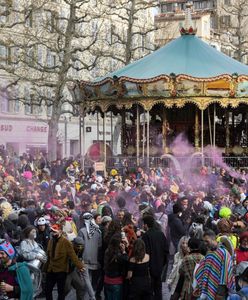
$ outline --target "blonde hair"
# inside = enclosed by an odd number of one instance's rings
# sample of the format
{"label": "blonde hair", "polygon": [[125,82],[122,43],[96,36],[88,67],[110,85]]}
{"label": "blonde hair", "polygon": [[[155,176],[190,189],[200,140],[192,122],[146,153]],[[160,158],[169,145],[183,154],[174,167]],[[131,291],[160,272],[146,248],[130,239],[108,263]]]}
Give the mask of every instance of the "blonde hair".
{"label": "blonde hair", "polygon": [[178,249],[177,249],[181,257],[185,256],[184,255],[183,251],[182,250],[182,246],[183,242],[187,242],[188,244],[189,238],[188,236],[183,236],[179,241],[178,245]]}

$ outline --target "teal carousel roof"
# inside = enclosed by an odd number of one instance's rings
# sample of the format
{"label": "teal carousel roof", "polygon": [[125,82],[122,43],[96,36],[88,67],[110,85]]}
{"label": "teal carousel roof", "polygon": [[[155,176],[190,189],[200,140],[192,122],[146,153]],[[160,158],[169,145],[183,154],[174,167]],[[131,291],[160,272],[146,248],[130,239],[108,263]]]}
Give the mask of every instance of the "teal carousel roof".
{"label": "teal carousel roof", "polygon": [[113,78],[113,76],[137,79],[149,79],[163,75],[169,75],[173,73],[178,75],[182,74],[198,78],[210,78],[225,74],[231,75],[235,73],[244,75],[248,75],[248,66],[241,63],[217,50],[194,35],[182,35],[182,36],[149,55],[141,59],[105,76],[105,78]]}
{"label": "teal carousel roof", "polygon": [[191,17],[190,8],[187,9],[185,27],[180,30],[181,36],[158,50],[147,56],[120,69],[92,82],[80,81],[70,88],[70,90],[73,96],[83,107],[89,110],[95,110],[98,106],[102,111],[106,111],[113,105],[120,109],[124,107],[127,109],[136,104],[143,106],[146,110],[150,110],[155,104],[160,103],[169,108],[174,106],[181,107],[190,102],[195,104],[201,109],[205,109],[212,103],[218,103],[223,107],[236,107],[241,103],[248,103],[248,66],[243,64],[228,56],[218,51],[214,48],[195,36],[196,31],[191,25]]}

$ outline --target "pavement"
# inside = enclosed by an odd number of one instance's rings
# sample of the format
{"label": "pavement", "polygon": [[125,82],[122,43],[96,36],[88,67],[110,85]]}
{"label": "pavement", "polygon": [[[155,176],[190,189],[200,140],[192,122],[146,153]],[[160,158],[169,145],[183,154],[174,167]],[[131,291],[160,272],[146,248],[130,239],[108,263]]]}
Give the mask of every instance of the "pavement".
{"label": "pavement", "polygon": [[[163,283],[163,300],[169,300],[170,298],[170,294],[166,283]],[[67,295],[66,300],[76,300],[76,294],[74,290],[72,290],[68,296]],[[57,299],[57,294],[55,290],[54,293],[54,299]],[[45,298],[44,298],[38,298],[36,299],[45,300]],[[101,299],[104,300],[104,297]]]}
{"label": "pavement", "polygon": [[[168,287],[166,283],[163,283],[163,291],[162,289],[163,296],[163,300],[169,300],[170,298],[170,293],[168,289]],[[76,300],[76,295],[75,290],[72,290],[66,298],[66,300]],[[168,275],[172,269],[173,263],[173,257],[171,257],[171,259],[169,261],[169,265],[167,271],[167,277]],[[53,295],[54,295],[54,299],[57,299],[57,294],[55,289]],[[36,299],[45,300],[45,298],[44,298],[38,298]],[[102,300],[104,300],[104,297],[102,297]]]}

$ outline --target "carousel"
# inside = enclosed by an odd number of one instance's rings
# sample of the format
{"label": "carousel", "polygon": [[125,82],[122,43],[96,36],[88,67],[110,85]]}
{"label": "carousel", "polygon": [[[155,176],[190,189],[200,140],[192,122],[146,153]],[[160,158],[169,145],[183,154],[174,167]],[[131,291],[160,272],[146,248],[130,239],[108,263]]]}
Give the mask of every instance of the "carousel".
{"label": "carousel", "polygon": [[153,53],[118,70],[92,82],[81,81],[76,83],[69,89],[81,106],[82,116],[91,113],[101,114],[103,118],[103,159],[106,164],[107,154],[105,129],[106,114],[120,115],[122,120],[121,132],[122,156],[135,158],[137,166],[142,158],[149,167],[152,157],[159,157],[170,152],[170,146],[177,135],[183,133],[194,148],[196,152],[204,153],[204,148],[207,144],[221,148],[225,155],[233,155],[245,156],[248,151],[248,113],[247,109],[248,97],[248,66],[233,59],[218,51],[197,37],[196,32],[192,25],[191,14],[191,7],[189,6],[186,11],[185,26],[180,30],[181,36]]}

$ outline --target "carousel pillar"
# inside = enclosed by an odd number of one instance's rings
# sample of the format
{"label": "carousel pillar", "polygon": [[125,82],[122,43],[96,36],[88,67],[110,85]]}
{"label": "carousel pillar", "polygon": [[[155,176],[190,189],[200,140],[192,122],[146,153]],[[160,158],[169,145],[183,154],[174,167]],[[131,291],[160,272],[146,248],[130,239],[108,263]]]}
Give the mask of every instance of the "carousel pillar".
{"label": "carousel pillar", "polygon": [[[248,130],[248,112],[246,112],[245,115],[246,120],[245,125],[245,133],[247,136]],[[246,141],[246,147],[248,147],[248,138]]]}
{"label": "carousel pillar", "polygon": [[140,118],[139,107],[137,104],[137,110],[136,125],[137,126],[136,131],[136,152],[137,162],[137,166],[139,166],[140,146]]}
{"label": "carousel pillar", "polygon": [[230,135],[229,120],[229,111],[230,110],[226,109],[225,114],[225,125],[226,129],[225,127],[226,131],[226,153],[230,152],[229,151],[230,145]]}
{"label": "carousel pillar", "polygon": [[99,113],[97,110],[97,142],[99,142]]}
{"label": "carousel pillar", "polygon": [[111,150],[113,153],[113,114],[111,111],[111,120],[110,118],[111,124],[110,123],[111,126]]}
{"label": "carousel pillar", "polygon": [[235,129],[235,115],[233,110],[232,113],[232,147],[236,146],[235,145],[235,133],[234,135]]}
{"label": "carousel pillar", "polygon": [[217,146],[216,145],[216,103],[214,103],[214,108],[213,123],[213,147]]}
{"label": "carousel pillar", "polygon": [[149,164],[150,158],[150,114],[148,110],[147,112],[147,166],[149,169],[150,162]]}
{"label": "carousel pillar", "polygon": [[167,124],[167,116],[165,107],[163,107],[163,118],[162,133],[163,141],[162,139],[163,153],[168,153],[167,140],[168,131]]}
{"label": "carousel pillar", "polygon": [[195,142],[194,140],[195,146],[195,150],[197,151],[201,151],[199,150],[200,148],[200,142],[199,131],[200,133],[199,126],[199,110],[196,106],[195,111]]}
{"label": "carousel pillar", "polygon": [[201,113],[201,151],[202,161],[202,165],[204,165],[204,111],[202,108]]}
{"label": "carousel pillar", "polygon": [[79,151],[81,157],[82,155],[82,118],[80,114],[79,116]]}
{"label": "carousel pillar", "polygon": [[122,142],[121,149],[122,155],[125,155],[127,153],[126,149],[127,151],[126,146],[126,112],[124,107],[121,113],[122,119]]}
{"label": "carousel pillar", "polygon": [[106,166],[107,158],[106,143],[106,112],[104,112],[103,117],[103,145],[104,143],[103,147],[104,161],[104,174],[106,177]]}
{"label": "carousel pillar", "polygon": [[210,143],[211,146],[213,146],[212,133],[211,119],[210,114],[210,109],[208,106],[208,115],[209,129]]}
{"label": "carousel pillar", "polygon": [[145,156],[145,124],[146,118],[145,111],[143,111],[143,126],[142,141],[142,154],[143,162],[144,164]]}

